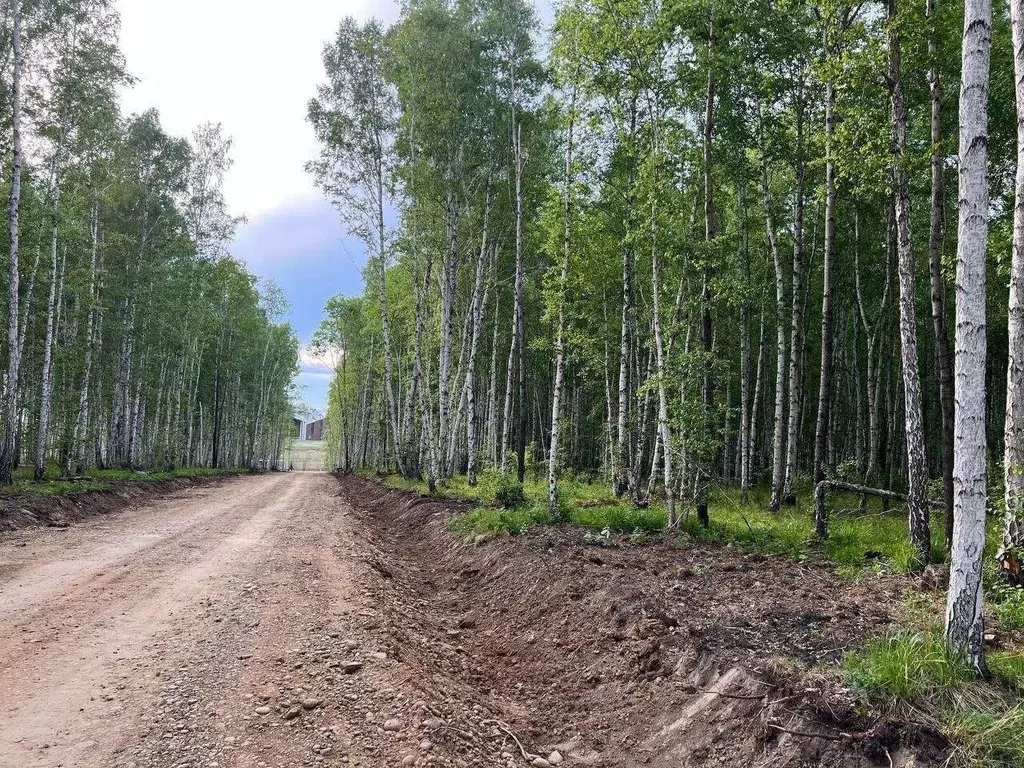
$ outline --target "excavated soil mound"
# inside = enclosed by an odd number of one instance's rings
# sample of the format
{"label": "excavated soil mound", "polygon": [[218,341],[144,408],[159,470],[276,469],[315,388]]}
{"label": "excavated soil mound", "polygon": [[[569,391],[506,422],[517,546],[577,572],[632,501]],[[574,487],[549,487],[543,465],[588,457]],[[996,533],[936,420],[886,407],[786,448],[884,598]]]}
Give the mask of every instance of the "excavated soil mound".
{"label": "excavated soil mound", "polygon": [[143,504],[156,498],[177,492],[187,488],[210,484],[222,480],[227,474],[176,478],[164,480],[148,480],[113,482],[108,489],[49,495],[19,494],[0,495],[0,533],[33,526],[67,527],[71,523],[91,517],[113,513],[129,506]]}
{"label": "excavated soil mound", "polygon": [[434,741],[445,752],[466,757],[455,764],[488,765],[691,766],[925,766],[941,764],[946,745],[938,735],[904,723],[867,720],[857,715],[852,695],[829,678],[781,671],[834,661],[867,635],[897,624],[909,579],[890,577],[854,583],[838,580],[828,567],[704,544],[679,548],[665,542],[589,544],[579,528],[546,528],[469,545],[447,530],[446,521],[462,507],[457,503],[389,489],[372,480],[343,476],[338,494],[352,507],[370,537],[369,585],[384,613],[392,654],[406,664],[436,719]]}

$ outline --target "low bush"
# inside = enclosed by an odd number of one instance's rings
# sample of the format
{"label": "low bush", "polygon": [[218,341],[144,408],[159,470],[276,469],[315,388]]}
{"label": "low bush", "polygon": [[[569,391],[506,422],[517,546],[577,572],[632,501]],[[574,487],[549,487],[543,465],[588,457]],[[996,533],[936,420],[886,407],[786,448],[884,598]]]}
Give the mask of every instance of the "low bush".
{"label": "low bush", "polygon": [[528,505],[528,501],[523,484],[507,476],[500,479],[494,494],[494,502],[506,509],[516,509],[524,507]]}

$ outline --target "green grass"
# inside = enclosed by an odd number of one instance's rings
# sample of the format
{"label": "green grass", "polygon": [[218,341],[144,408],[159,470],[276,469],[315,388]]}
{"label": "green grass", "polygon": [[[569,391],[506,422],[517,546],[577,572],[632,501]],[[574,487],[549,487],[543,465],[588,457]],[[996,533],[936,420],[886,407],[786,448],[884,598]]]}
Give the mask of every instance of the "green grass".
{"label": "green grass", "polygon": [[992,653],[988,658],[993,677],[991,682],[976,680],[969,664],[951,652],[940,633],[904,631],[884,635],[845,655],[843,665],[844,680],[873,709],[924,722],[938,728],[952,743],[951,765],[993,768],[1024,764],[1024,704],[1016,694],[1024,668],[1024,658],[1020,654]]}
{"label": "green grass", "polygon": [[84,473],[70,478],[64,478],[60,469],[56,465],[47,469],[42,482],[33,481],[31,467],[22,467],[16,471],[13,485],[8,489],[0,491],[0,495],[49,496],[108,490],[116,484],[128,482],[153,482],[185,477],[195,477],[236,474],[245,470],[239,469],[217,469],[198,467],[156,471],[141,471],[121,469],[91,469]]}
{"label": "green grass", "polygon": [[[831,494],[830,535],[823,548],[814,538],[813,510],[807,493],[801,496],[798,505],[784,508],[775,516],[768,511],[768,490],[756,489],[745,503],[737,490],[717,487],[710,492],[711,527],[701,528],[692,513],[682,512],[680,535],[689,540],[719,542],[770,554],[781,554],[800,560],[822,555],[837,565],[844,576],[857,578],[884,570],[904,572],[912,568],[912,551],[908,542],[906,518],[902,509],[880,509],[874,503],[865,514],[860,512],[856,495]],[[549,524],[546,481],[528,479],[524,486],[525,504],[532,509],[511,514],[495,501],[501,490],[502,479],[498,472],[480,473],[478,485],[471,488],[463,475],[439,483],[438,490],[444,495],[474,503],[477,507],[453,521],[452,528],[464,536],[497,532],[520,533],[533,525]],[[626,534],[651,534],[664,530],[668,512],[662,503],[640,508],[613,496],[607,484],[566,477],[558,484],[566,519],[599,533]],[[385,480],[395,488],[425,492],[427,483],[390,476]],[[943,531],[938,514],[933,521],[933,545],[937,555],[941,554]]]}
{"label": "green grass", "polygon": [[911,631],[900,631],[869,642],[865,647],[847,653],[844,658],[844,676],[851,687],[863,692],[870,698],[880,701],[910,703],[922,697],[930,697],[954,685],[966,684],[973,679],[973,671],[968,663],[952,653],[947,645],[937,633],[923,633]]}

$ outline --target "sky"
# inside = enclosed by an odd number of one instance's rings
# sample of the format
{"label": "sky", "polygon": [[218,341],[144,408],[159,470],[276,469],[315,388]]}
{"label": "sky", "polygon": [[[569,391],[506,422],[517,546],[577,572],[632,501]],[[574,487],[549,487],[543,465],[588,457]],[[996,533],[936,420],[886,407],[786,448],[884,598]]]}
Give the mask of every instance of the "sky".
{"label": "sky", "polygon": [[[306,104],[324,75],[320,57],[322,44],[332,37],[344,15],[393,21],[396,9],[390,0],[182,0],[116,0],[122,19],[121,41],[128,68],[138,82],[122,94],[125,113],[158,108],[165,131],[187,137],[196,125],[208,121],[223,123],[225,133],[233,137],[233,166],[226,179],[225,193],[232,214],[247,217],[230,250],[258,276],[275,281],[283,288],[292,306],[290,320],[304,347],[319,323],[327,297],[337,293],[358,294],[362,287],[363,248],[345,232],[336,211],[317,189],[302,166],[317,152],[313,134],[305,120]],[[303,353],[302,370],[297,380],[301,399],[313,407],[324,409],[330,374],[328,365]]]}

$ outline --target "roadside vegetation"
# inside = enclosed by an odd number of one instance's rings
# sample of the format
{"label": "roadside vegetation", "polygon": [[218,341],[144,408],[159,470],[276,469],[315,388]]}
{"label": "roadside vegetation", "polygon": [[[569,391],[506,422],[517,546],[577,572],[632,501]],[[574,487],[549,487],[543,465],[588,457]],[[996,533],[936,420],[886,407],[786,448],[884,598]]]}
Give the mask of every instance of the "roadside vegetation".
{"label": "roadside vegetation", "polygon": [[67,476],[60,467],[49,467],[41,481],[34,479],[32,468],[20,468],[15,472],[13,485],[0,490],[0,500],[14,496],[53,496],[107,490],[124,483],[145,483],[184,478],[196,478],[233,475],[250,471],[242,468],[182,467],[167,470],[89,469],[79,474]]}
{"label": "roadside vegetation", "polygon": [[[709,506],[713,513],[710,526],[701,525],[692,511],[682,510],[677,534],[681,540],[714,542],[747,548],[768,554],[783,554],[797,559],[822,558],[841,566],[841,571],[852,576],[882,571],[905,572],[916,570],[907,535],[905,509],[871,500],[865,512],[859,509],[860,498],[852,494],[835,494],[831,498],[833,520],[828,540],[821,542],[814,537],[813,505],[808,490],[800,489],[796,503],[773,514],[768,509],[769,490],[761,488],[750,490],[745,501],[740,489],[715,485],[709,492]],[[559,484],[561,516],[549,514],[547,480],[528,479],[522,484],[493,471],[479,474],[477,486],[470,486],[463,475],[440,483],[438,490],[445,496],[475,503],[473,510],[453,518],[450,525],[455,532],[468,537],[501,532],[518,534],[533,526],[570,522],[584,526],[591,534],[614,535],[625,534],[635,537],[666,535],[667,507],[658,501],[640,507],[627,499],[615,497],[603,483],[565,477]],[[406,480],[399,475],[389,475],[384,480],[394,488],[428,492],[427,481]],[[940,559],[944,531],[940,521],[933,526],[933,546]]]}

